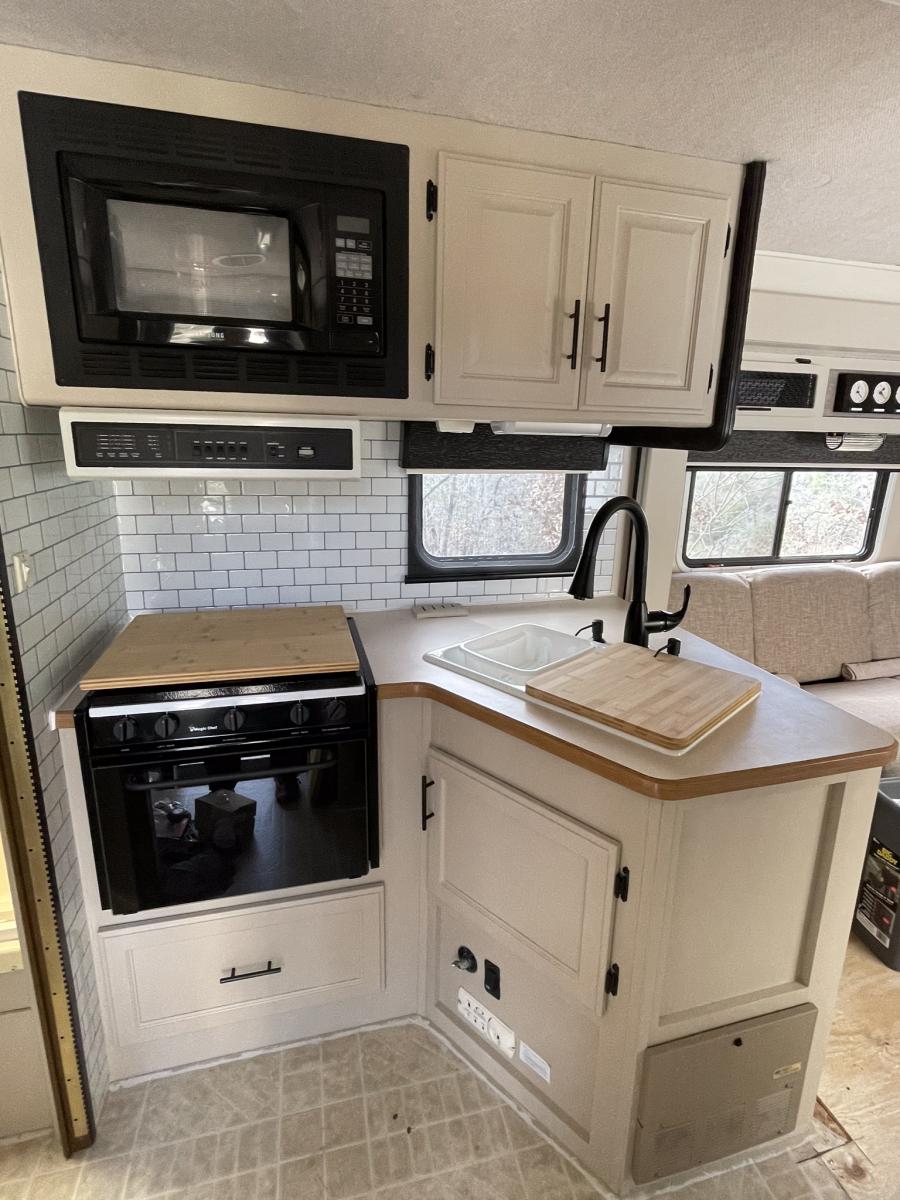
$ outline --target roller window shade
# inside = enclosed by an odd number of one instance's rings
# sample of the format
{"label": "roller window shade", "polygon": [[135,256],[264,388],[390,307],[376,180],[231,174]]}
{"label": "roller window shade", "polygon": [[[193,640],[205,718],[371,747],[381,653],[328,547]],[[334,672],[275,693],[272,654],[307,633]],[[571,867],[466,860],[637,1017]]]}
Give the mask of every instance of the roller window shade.
{"label": "roller window shade", "polygon": [[886,436],[881,447],[871,450],[829,449],[825,432],[739,431],[734,433],[724,448],[714,452],[690,451],[688,462],[692,466],[767,465],[812,465],[846,468],[887,467],[900,468],[900,436]]}
{"label": "roller window shade", "polygon": [[495,434],[489,424],[477,424],[471,433],[440,433],[432,422],[405,422],[402,428],[400,465],[413,472],[445,472],[454,471],[477,472],[544,471],[589,472],[605,469],[608,458],[608,444],[604,438],[575,436]]}

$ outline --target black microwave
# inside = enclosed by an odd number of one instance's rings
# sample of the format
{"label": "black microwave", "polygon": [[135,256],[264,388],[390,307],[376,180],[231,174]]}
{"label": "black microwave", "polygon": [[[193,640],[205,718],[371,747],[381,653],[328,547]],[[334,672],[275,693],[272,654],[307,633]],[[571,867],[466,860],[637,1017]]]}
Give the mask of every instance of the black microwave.
{"label": "black microwave", "polygon": [[203,390],[402,398],[408,396],[408,146],[34,93],[21,92],[19,101],[56,378],[61,386]]}

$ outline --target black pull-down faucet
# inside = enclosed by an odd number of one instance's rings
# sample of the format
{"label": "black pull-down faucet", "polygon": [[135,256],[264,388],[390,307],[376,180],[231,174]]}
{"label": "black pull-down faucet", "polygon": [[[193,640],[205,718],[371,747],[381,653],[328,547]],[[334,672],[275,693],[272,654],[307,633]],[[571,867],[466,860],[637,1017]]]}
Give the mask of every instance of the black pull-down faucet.
{"label": "black pull-down faucet", "polygon": [[577,599],[584,600],[593,598],[596,557],[600,539],[611,518],[619,512],[625,512],[631,520],[634,530],[634,570],[630,603],[627,611],[623,642],[646,647],[650,633],[666,631],[676,627],[686,615],[691,592],[689,585],[684,588],[683,604],[676,613],[663,610],[648,611],[646,597],[649,531],[646,516],[639,504],[631,497],[619,496],[607,501],[594,516],[586,537],[583,550],[568,592]]}

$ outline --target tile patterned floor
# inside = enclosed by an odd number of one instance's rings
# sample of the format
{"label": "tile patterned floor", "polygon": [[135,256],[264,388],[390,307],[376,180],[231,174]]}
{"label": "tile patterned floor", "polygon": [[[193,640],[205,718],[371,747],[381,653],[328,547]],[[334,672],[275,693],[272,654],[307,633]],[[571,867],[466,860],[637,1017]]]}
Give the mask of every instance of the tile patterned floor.
{"label": "tile patterned floor", "polygon": [[[111,1093],[104,1110],[96,1145],[67,1163],[46,1139],[0,1148],[0,1200],[307,1200],[594,1200],[596,1188],[428,1031],[414,1024],[367,1031],[160,1079]],[[847,1200],[812,1139],[794,1152],[664,1193],[685,1200]]]}

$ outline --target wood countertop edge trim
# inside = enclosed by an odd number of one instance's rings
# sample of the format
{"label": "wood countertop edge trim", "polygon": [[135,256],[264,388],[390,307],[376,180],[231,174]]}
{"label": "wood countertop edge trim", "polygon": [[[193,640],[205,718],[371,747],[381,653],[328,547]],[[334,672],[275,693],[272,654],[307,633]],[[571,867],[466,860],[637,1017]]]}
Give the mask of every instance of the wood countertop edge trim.
{"label": "wood countertop edge trim", "polygon": [[821,757],[767,767],[672,780],[659,780],[603,756],[595,754],[554,735],[490,709],[429,682],[378,684],[376,693],[381,700],[411,698],[434,700],[631,790],[653,799],[666,800],[683,800],[732,791],[745,790],[788,782],[796,782],[883,766],[892,760],[897,745],[893,738],[884,746],[847,754]]}

